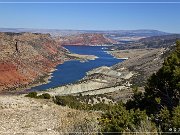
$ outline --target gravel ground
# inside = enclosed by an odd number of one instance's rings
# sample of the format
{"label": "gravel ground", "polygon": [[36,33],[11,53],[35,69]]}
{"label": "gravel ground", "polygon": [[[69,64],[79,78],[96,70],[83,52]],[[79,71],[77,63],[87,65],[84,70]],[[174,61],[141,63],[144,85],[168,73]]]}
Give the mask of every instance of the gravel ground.
{"label": "gravel ground", "polygon": [[68,132],[97,132],[98,128],[97,118],[101,115],[100,114],[96,112],[89,112],[74,110],[67,107],[57,106],[59,105],[54,104],[51,100],[35,99],[25,97],[21,95],[22,96],[0,96],[0,134],[31,134],[39,134],[47,135],[52,134],[71,134]]}

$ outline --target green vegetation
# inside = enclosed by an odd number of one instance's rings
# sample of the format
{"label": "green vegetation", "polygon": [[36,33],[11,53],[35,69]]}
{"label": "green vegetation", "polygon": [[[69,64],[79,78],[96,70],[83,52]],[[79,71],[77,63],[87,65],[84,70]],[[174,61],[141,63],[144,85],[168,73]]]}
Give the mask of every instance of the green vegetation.
{"label": "green vegetation", "polygon": [[99,120],[101,125],[102,125],[102,132],[121,132],[117,134],[119,134],[125,132],[144,132],[148,129],[150,130],[147,132],[157,132],[156,128],[154,123],[149,120],[148,121],[148,116],[147,116],[145,111],[140,111],[139,109],[135,110],[127,110],[122,103],[119,103],[111,107],[111,110],[108,111],[104,114],[103,114]]}
{"label": "green vegetation", "polygon": [[[95,97],[99,99],[97,96],[73,96],[69,95],[67,96],[55,96],[54,101],[56,104],[64,106],[69,106],[71,108],[81,110],[93,110],[100,111],[98,110],[104,111],[108,110],[111,104],[105,104],[100,101],[99,103],[93,104],[92,103],[93,98],[95,98]],[[90,101],[92,102],[89,102]]]}
{"label": "green vegetation", "polygon": [[[163,66],[157,73],[152,75],[150,79],[148,81],[147,85],[145,89],[145,97],[147,100],[147,104],[151,104],[152,107],[153,105],[153,111],[161,109],[161,106],[165,106],[169,109],[171,110],[179,104],[180,95],[179,91],[180,93],[180,41],[177,41],[177,45],[175,50],[174,51],[169,57],[165,59]],[[156,102],[155,98],[159,98],[160,100],[160,102],[158,103]]]}
{"label": "green vegetation", "polygon": [[[100,122],[102,126],[102,131],[109,132],[127,132],[131,131],[132,132],[136,131],[141,132],[145,131],[152,132],[177,132],[180,127],[180,107],[179,103],[180,95],[180,41],[177,41],[175,50],[165,59],[163,66],[159,71],[151,76],[147,82],[145,89],[145,93],[139,92],[137,87],[134,87],[133,90],[134,94],[131,100],[130,100],[123,106],[122,104],[118,104],[112,107],[111,110],[102,115]],[[147,126],[143,127],[142,123],[146,123]]]}
{"label": "green vegetation", "polygon": [[50,99],[51,98],[50,94],[46,93],[43,94],[38,96],[38,98],[45,99]]}
{"label": "green vegetation", "polygon": [[180,127],[180,105],[175,108],[174,109],[172,115],[173,116],[171,122],[172,120],[172,123],[173,127],[178,128]]}
{"label": "green vegetation", "polygon": [[24,97],[38,98],[37,97],[37,92],[31,92],[29,93]]}
{"label": "green vegetation", "polygon": [[134,94],[133,98],[126,103],[127,110],[128,109],[135,109],[146,110],[148,116],[152,118],[152,121],[156,123],[156,126],[161,129],[160,130],[165,132],[172,131],[171,129],[174,128],[180,128],[180,118],[179,120],[180,114],[180,83],[180,41],[177,41],[175,50],[165,59],[162,69],[161,67],[158,72],[152,75],[149,79],[145,88],[145,93],[143,93],[136,91]]}
{"label": "green vegetation", "polygon": [[36,98],[43,99],[50,99],[51,98],[50,94],[46,93],[42,93],[44,94],[38,96],[37,93],[38,92],[31,92],[27,94],[26,97]]}

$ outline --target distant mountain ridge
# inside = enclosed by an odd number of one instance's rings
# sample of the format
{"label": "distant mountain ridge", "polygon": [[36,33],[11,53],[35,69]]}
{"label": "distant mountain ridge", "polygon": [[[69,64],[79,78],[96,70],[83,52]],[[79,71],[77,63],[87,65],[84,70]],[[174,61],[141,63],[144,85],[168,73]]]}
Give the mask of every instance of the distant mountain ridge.
{"label": "distant mountain ridge", "polygon": [[171,34],[169,33],[156,30],[147,29],[133,30],[69,30],[53,29],[39,29],[23,28],[0,28],[0,32],[13,32],[18,33],[23,32],[40,33],[49,33],[53,36],[57,36],[58,35],[60,36],[73,35],[87,33],[96,33],[109,35],[110,34],[115,34],[115,35],[117,34],[123,36],[143,36],[147,37],[151,36],[166,35]]}
{"label": "distant mountain ridge", "polygon": [[137,41],[130,43],[122,45],[117,45],[116,48],[121,50],[122,49],[137,49],[152,48],[165,48],[169,47],[176,44],[174,43],[178,40],[180,40],[180,34],[170,34],[172,35],[167,35],[155,36],[143,38]]}

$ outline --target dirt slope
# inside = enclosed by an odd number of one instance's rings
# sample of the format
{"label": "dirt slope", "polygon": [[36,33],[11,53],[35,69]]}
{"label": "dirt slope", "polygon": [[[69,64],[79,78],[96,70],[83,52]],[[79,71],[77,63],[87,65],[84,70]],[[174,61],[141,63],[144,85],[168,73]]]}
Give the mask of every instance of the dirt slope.
{"label": "dirt slope", "polygon": [[50,100],[34,99],[25,97],[21,95],[22,96],[0,96],[0,134],[3,134],[8,135],[16,133],[23,134],[41,134],[45,135],[54,134],[69,134],[69,132],[97,132],[98,128],[97,118],[100,116],[99,113],[93,112],[89,112],[74,110],[67,107],[65,107],[59,106],[55,104]]}

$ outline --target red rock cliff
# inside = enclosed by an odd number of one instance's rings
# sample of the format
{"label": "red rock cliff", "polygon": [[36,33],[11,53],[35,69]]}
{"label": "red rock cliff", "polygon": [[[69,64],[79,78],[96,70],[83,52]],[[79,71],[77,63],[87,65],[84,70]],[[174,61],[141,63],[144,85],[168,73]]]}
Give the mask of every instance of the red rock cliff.
{"label": "red rock cliff", "polygon": [[93,34],[95,33],[91,34],[87,33],[86,34],[82,34],[70,36],[63,37],[59,37],[57,41],[60,42],[61,45],[101,45],[110,44],[114,44],[117,42],[113,40],[105,37],[103,34]]}
{"label": "red rock cliff", "polygon": [[14,90],[17,88],[26,88],[28,85],[37,83],[42,82],[44,78],[51,69],[58,64],[69,58],[66,55],[66,50],[60,46],[47,34],[42,34],[20,33],[22,34],[14,33],[0,33],[0,92],[7,90],[9,91]]}

